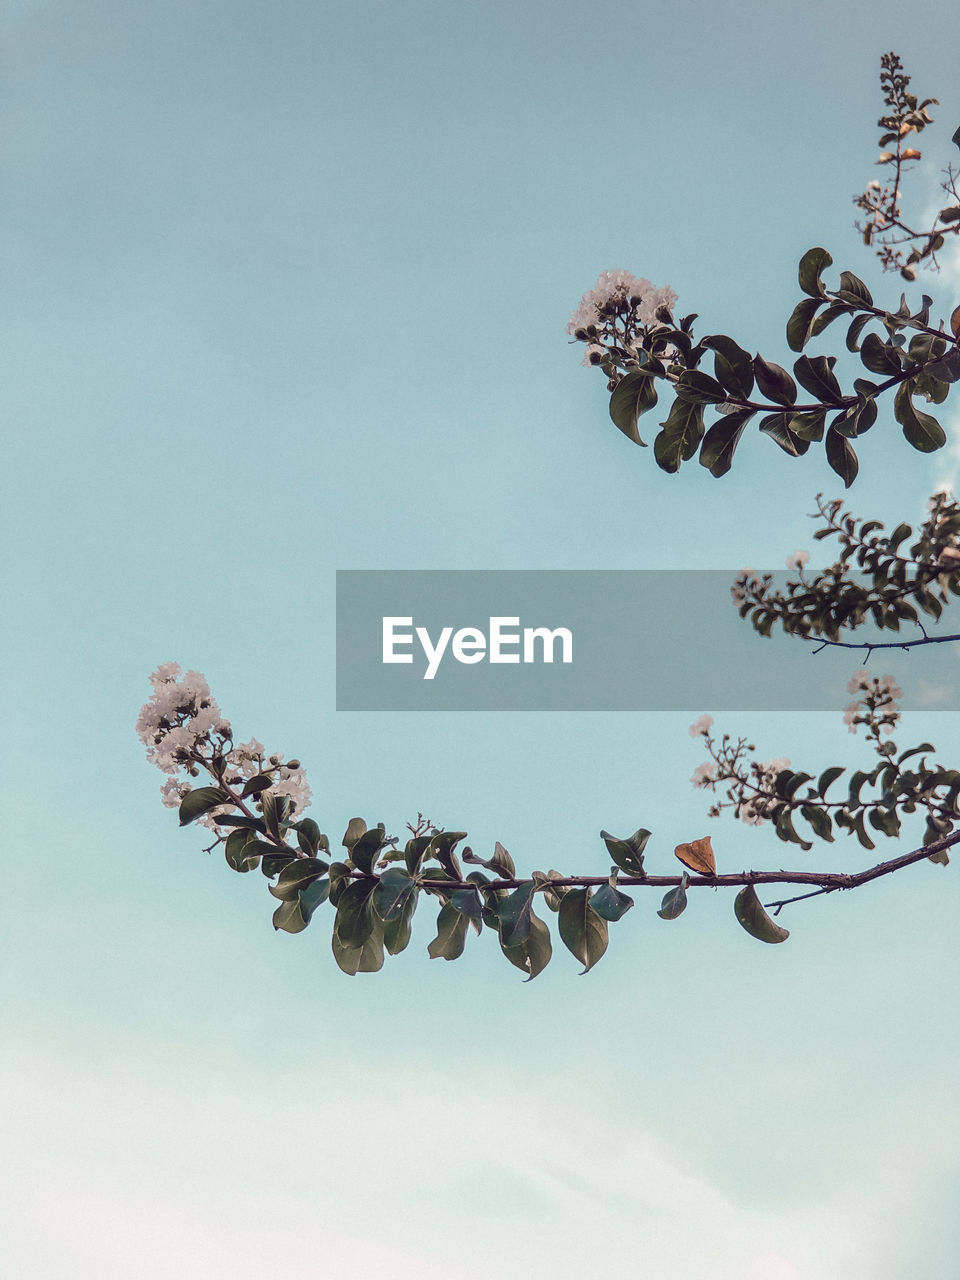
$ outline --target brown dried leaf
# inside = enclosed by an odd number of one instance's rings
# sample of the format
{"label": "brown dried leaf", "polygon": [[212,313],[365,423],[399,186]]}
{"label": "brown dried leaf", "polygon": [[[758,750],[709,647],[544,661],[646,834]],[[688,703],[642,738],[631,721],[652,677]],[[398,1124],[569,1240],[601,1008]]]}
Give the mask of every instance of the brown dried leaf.
{"label": "brown dried leaf", "polygon": [[686,866],[698,874],[712,876],[716,875],[716,863],[710,837],[708,836],[691,842],[678,845],[675,850],[675,856]]}

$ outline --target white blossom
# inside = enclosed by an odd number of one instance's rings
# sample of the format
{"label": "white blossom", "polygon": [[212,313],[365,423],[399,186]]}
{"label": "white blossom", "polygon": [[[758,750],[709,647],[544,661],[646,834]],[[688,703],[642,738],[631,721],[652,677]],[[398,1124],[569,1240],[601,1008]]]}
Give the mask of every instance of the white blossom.
{"label": "white blossom", "polygon": [[802,551],[796,551],[787,558],[786,565],[787,569],[801,571],[805,565],[809,562],[810,557],[808,552]]}
{"label": "white blossom", "polygon": [[689,727],[690,736],[695,738],[701,735],[707,735],[714,722],[712,717],[706,714],[699,717],[697,721]]}
{"label": "white blossom", "polygon": [[602,271],[594,288],[583,295],[567,326],[567,332],[571,335],[600,321],[599,308],[610,302],[637,296],[642,300],[634,309],[633,316],[643,325],[655,324],[655,311],[662,305],[672,309],[677,301],[677,294],[668,287],[656,287],[649,280],[635,277],[624,269]]}
{"label": "white blossom", "polygon": [[693,775],[691,781],[695,787],[714,789],[714,785],[716,778],[716,767],[714,763],[710,762],[706,762],[698,766]]}

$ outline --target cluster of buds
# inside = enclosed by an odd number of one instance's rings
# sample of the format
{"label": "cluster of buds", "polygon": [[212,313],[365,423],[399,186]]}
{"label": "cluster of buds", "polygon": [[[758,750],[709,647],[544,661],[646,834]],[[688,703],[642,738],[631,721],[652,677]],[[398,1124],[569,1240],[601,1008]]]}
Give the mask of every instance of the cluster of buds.
{"label": "cluster of buds", "polygon": [[847,687],[848,692],[860,695],[844,707],[843,721],[851,733],[856,733],[858,725],[866,726],[867,738],[874,740],[880,754],[891,755],[895,750],[894,743],[881,743],[881,734],[892,734],[901,716],[899,701],[903,695],[892,676],[872,677],[868,671],[862,670],[851,679]]}

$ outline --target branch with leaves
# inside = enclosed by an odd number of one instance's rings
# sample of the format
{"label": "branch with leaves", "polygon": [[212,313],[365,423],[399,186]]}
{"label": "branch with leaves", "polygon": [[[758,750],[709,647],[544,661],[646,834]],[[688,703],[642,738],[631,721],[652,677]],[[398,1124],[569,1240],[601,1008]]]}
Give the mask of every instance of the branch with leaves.
{"label": "branch with leaves", "polygon": [[[916,531],[904,521],[884,536],[882,521],[861,519],[844,512],[841,500],[826,501],[818,494],[816,518],[823,524],[812,536],[817,540],[836,537],[842,547],[837,561],[812,577],[805,576],[799,553],[794,559],[800,576],[779,590],[771,573],[760,575],[749,569],[741,572],[730,592],[742,618],[748,619],[759,634],[769,637],[778,622],[785,633],[833,646],[871,651],[882,648],[906,648],[958,640],[958,636],[929,636],[923,628],[920,612],[937,621],[952,598],[960,594],[960,503],[943,491],[930,498],[928,515]],[[922,638],[886,643],[871,641],[856,644],[839,639],[843,630],[853,630],[870,622],[878,628],[899,632],[902,623],[912,623],[922,630]]]}
{"label": "branch with leaves", "polygon": [[[960,777],[925,765],[916,774],[901,767],[910,756],[933,749],[927,743],[892,760],[891,744],[879,742],[881,728],[890,718],[886,700],[871,688],[861,700],[882,761],[871,775],[854,774],[849,800],[836,804],[824,800],[826,789],[845,770],[838,766],[821,774],[818,792],[799,797],[799,789],[813,775],[791,772],[786,761],[745,769],[743,747],[714,744],[706,717],[691,730],[704,736],[714,761],[707,778],[702,766],[693,781],[713,788],[726,781],[739,816],[756,824],[773,817],[778,837],[810,847],[793,829],[792,814],[798,808],[820,837],[830,840],[830,820],[855,832],[866,847],[874,848],[863,827],[863,813],[885,836],[899,834],[898,811],[928,810],[928,829],[923,848],[855,874],[751,870],[719,874],[710,837],[677,844],[673,855],[688,869],[680,875],[649,874],[644,863],[650,831],[642,828],[625,838],[600,832],[612,865],[609,874],[567,875],[554,869],[519,876],[513,858],[499,842],[488,860],[463,847],[467,832],[440,829],[419,818],[402,850],[382,823],[370,828],[360,817],[351,820],[343,837],[344,856],[333,860],[328,839],[314,819],[303,815],[311,796],[299,761],[270,754],[255,740],[238,745],[203,676],[167,662],[152,675],[153,694],[140,713],[137,729],[151,759],[170,776],[162,791],[165,804],[178,807],[180,826],[199,822],[215,834],[207,852],[222,847],[227,865],[238,874],[261,870],[277,903],[273,926],[290,934],[305,930],[324,903],[333,907],[332,948],[337,965],[348,974],[380,970],[386,953],[396,955],[409,945],[414,914],[422,894],[438,899],[437,935],[427,948],[431,957],[452,960],[462,955],[469,931],[494,930],[504,957],[531,978],[541,972],[553,954],[550,929],[533,908],[537,894],[558,917],[559,938],[588,971],[606,952],[610,927],[635,905],[623,887],[667,888],[657,914],[670,921],[685,911],[689,888],[740,887],[734,906],[736,918],[751,935],[765,942],[782,942],[789,934],[764,910],[754,886],[768,884],[816,885],[816,893],[853,888],[927,858],[946,862],[945,850],[960,838],[952,834]],[[881,800],[860,801],[859,789],[868,778],[882,789]],[[203,772],[213,784],[195,788],[188,782]],[[477,868],[464,874],[462,862]]]}
{"label": "branch with leaves", "polygon": [[[799,260],[798,280],[803,296],[785,324],[787,344],[797,354],[841,317],[848,322],[845,348],[858,356],[868,375],[854,378],[852,389],[844,390],[835,371],[837,355],[798,355],[791,374],[780,365],[747,351],[727,334],[694,337],[695,313],[674,322],[675,293],[620,271],[602,273],[594,289],[584,295],[567,327],[574,340],[586,344],[585,364],[599,367],[607,377],[611,421],[635,444],[643,446],[638,420],[657,406],[661,390],[674,400],[652,445],[659,468],[672,474],[695,456],[717,478],[728,472],[745,429],[759,414],[759,430],[793,458],[805,454],[813,443],[823,442],[829,464],[849,488],[860,466],[852,441],[864,435],[877,421],[879,399],[892,392],[893,414],[909,444],[921,452],[935,452],[947,442],[939,420],[916,405],[915,400],[941,405],[960,376],[960,306],[936,326],[930,324],[931,299],[923,294],[919,308],[912,310],[903,295],[894,309],[877,306],[867,285],[849,269],[841,272],[838,288],[826,287],[821,276],[834,260],[824,248],[814,247]],[[905,98],[900,126],[907,131],[923,126],[927,104],[908,109]],[[699,366],[712,355],[713,375]],[[928,243],[939,248],[943,238],[938,232]],[[812,398],[800,401],[797,384]],[[719,414],[708,426],[707,413]],[[934,248],[920,253],[933,259]]]}

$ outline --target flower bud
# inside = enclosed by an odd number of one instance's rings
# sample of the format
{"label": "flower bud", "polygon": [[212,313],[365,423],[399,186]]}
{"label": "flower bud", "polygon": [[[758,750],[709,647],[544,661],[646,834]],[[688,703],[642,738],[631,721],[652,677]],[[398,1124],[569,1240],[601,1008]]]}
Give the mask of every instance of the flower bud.
{"label": "flower bud", "polygon": [[912,266],[907,265],[901,268],[900,274],[905,279],[909,281],[914,281],[917,277],[917,270]]}
{"label": "flower bud", "polygon": [[297,759],[293,759],[288,762],[287,768],[294,770],[301,768],[301,762]]}

